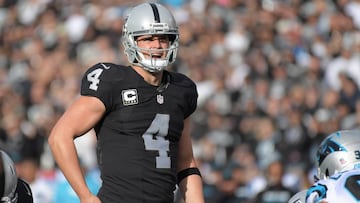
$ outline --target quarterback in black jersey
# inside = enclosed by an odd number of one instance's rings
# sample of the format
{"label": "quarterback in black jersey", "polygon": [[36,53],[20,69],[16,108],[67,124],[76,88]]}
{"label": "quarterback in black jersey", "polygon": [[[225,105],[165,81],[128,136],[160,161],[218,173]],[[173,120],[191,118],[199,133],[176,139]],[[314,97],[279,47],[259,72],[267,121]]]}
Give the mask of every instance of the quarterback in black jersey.
{"label": "quarterback in black jersey", "polygon": [[[176,58],[179,37],[178,28],[173,16],[168,9],[158,3],[143,3],[133,8],[129,13],[124,24],[122,41],[126,54],[131,65],[126,66],[103,62],[94,65],[87,70],[82,80],[81,95],[66,111],[56,124],[49,137],[50,146],[58,165],[80,199],[82,203],[94,202],[117,203],[173,202],[176,185],[178,185],[186,203],[204,203],[201,176],[193,156],[192,145],[189,130],[189,117],[195,110],[197,106],[197,90],[194,82],[185,75],[165,70]],[[99,167],[101,172],[102,185],[98,195],[92,194],[87,187],[81,172],[73,140],[91,129],[95,130],[97,138],[97,151]]]}

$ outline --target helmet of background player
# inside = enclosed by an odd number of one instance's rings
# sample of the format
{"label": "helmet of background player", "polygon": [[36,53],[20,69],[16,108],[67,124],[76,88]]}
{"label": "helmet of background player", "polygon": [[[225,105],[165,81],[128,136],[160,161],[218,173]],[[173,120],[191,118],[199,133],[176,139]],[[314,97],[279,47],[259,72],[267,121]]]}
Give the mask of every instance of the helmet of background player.
{"label": "helmet of background player", "polygon": [[[128,14],[124,23],[122,41],[128,60],[131,64],[143,67],[146,70],[150,72],[158,72],[163,70],[170,64],[174,62],[176,58],[179,41],[179,32],[174,18],[170,11],[162,5],[155,3],[143,3],[133,8]],[[143,49],[137,46],[136,38],[143,35],[168,35],[170,40],[169,48],[162,50],[167,52],[166,58],[151,57],[151,50]],[[142,52],[146,52],[150,52],[150,58],[145,58]]]}
{"label": "helmet of background player", "polygon": [[326,179],[330,176],[336,173],[341,172],[352,169],[360,168],[360,131],[356,130],[344,130],[342,131],[338,131],[331,134],[322,141],[317,152],[316,160],[318,172],[317,174],[319,179]]}
{"label": "helmet of background player", "polygon": [[0,190],[1,198],[0,202],[5,203],[13,203],[17,202],[17,195],[15,191],[16,191],[17,183],[17,176],[14,164],[12,160],[4,151],[0,150]]}
{"label": "helmet of background player", "polygon": [[303,190],[299,192],[292,196],[288,201],[288,203],[305,203],[306,201],[306,196],[307,190]]}

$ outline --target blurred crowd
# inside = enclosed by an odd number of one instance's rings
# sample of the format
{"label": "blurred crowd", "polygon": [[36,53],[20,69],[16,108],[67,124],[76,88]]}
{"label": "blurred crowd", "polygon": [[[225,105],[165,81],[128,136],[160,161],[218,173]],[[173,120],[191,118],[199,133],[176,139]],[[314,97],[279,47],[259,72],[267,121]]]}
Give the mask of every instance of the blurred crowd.
{"label": "blurred crowd", "polygon": [[[328,134],[339,129],[351,129],[360,127],[360,0],[157,0],[171,9],[178,23],[180,31],[180,47],[177,60],[170,69],[186,74],[196,82],[199,92],[198,109],[192,117],[192,133],[195,155],[203,176],[206,201],[210,203],[267,202],[287,202],[291,194],[307,187],[312,183],[315,172],[315,155],[318,144]],[[81,78],[86,69],[98,62],[108,62],[128,64],[120,42],[123,22],[128,8],[143,1],[130,0],[0,0],[0,148],[8,152],[15,161],[19,176],[29,182],[34,194],[34,201],[43,203],[76,202],[76,197],[54,162],[47,144],[47,137],[54,123],[73,100],[78,96]],[[92,130],[76,141],[79,156],[89,185],[95,194],[101,182],[97,171],[95,150],[96,136]]]}

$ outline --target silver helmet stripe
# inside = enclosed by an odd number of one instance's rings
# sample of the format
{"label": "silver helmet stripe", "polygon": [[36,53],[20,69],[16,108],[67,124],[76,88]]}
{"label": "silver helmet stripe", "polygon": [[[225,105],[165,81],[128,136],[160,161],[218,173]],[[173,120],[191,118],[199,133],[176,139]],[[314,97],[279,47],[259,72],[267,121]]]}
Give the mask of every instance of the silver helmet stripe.
{"label": "silver helmet stripe", "polygon": [[156,23],[160,23],[160,17],[159,12],[157,7],[154,3],[150,3],[150,5],[153,11],[154,15],[154,19]]}

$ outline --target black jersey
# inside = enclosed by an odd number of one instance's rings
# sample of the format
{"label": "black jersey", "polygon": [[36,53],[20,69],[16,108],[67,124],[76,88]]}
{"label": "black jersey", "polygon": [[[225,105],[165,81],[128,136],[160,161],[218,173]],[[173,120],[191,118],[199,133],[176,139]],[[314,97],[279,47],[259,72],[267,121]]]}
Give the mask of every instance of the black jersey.
{"label": "black jersey", "polygon": [[33,200],[32,191],[28,183],[27,183],[23,180],[19,178],[18,178],[16,191],[14,192],[17,194],[18,198],[17,203],[33,203]]}
{"label": "black jersey", "polygon": [[134,70],[130,67],[121,66],[109,63],[99,63],[89,69],[85,74],[82,81],[81,94],[85,96],[93,96],[98,98],[105,104],[106,112],[103,118],[95,127],[98,140],[97,154],[103,183],[98,195],[103,202],[124,202],[128,203],[147,202],[172,202],[176,183],[176,163],[178,150],[178,144],[183,128],[183,120],[195,111],[197,103],[197,91],[194,82],[183,74],[164,71],[162,84],[158,87],[149,84]]}

